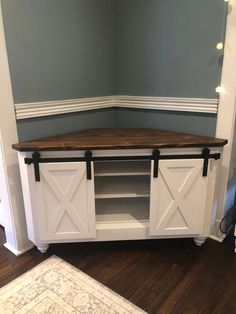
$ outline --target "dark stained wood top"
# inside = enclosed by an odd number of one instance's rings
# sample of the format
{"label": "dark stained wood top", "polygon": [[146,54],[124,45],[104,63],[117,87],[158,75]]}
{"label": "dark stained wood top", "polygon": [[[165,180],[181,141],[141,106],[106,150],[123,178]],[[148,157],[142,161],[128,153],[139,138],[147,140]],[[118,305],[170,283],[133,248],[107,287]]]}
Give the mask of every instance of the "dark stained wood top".
{"label": "dark stained wood top", "polygon": [[133,128],[131,129],[125,128],[121,129],[117,128],[111,129],[105,128],[107,129],[90,129],[67,134],[55,136],[47,138],[19,143],[12,146],[15,150],[22,151],[55,151],[78,150],[112,149],[130,149],[153,148],[170,148],[193,147],[221,147],[227,144],[228,140],[189,134],[179,133],[168,131],[149,129],[137,129]]}

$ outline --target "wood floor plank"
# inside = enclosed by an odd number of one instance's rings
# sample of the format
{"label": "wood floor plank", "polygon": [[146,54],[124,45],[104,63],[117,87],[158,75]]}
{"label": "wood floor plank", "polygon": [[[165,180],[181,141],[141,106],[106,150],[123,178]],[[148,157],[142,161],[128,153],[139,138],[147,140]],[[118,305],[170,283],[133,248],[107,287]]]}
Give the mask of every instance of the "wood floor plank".
{"label": "wood floor plank", "polygon": [[16,257],[2,245],[5,241],[3,228],[0,228],[0,287],[8,283],[52,255],[58,256],[120,294],[149,313],[161,313],[193,314],[197,313],[208,314],[236,313],[236,256],[233,251],[234,243],[232,238],[227,239],[223,244],[208,239],[204,246],[200,248],[196,247],[191,239],[181,239],[113,242],[89,243],[57,244],[51,246],[46,254],[42,254],[35,248],[21,256]]}

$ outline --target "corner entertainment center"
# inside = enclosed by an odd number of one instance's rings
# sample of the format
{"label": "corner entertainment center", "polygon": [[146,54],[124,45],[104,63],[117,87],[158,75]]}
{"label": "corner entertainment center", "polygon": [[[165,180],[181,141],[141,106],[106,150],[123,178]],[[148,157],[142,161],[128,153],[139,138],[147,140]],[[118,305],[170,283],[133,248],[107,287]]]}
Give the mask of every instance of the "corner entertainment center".
{"label": "corner entertainment center", "polygon": [[14,149],[18,150],[28,232],[29,239],[36,245],[41,252],[46,252],[50,243],[93,241],[124,240],[170,238],[192,237],[197,245],[201,246],[209,235],[212,216],[215,180],[221,152],[227,140],[174,132],[149,129],[91,129],[53,137],[20,143],[13,145]]}

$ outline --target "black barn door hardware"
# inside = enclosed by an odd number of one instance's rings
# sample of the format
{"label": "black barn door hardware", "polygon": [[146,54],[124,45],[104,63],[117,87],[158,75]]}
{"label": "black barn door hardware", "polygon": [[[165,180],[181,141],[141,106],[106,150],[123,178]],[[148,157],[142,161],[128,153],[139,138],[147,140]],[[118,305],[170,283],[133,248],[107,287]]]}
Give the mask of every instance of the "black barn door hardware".
{"label": "black barn door hardware", "polygon": [[25,164],[29,165],[33,164],[34,165],[35,181],[38,182],[40,181],[39,163],[40,161],[41,163],[40,158],[40,154],[39,152],[35,152],[32,154],[32,158],[25,158],[24,161],[25,159]]}
{"label": "black barn door hardware", "polygon": [[208,148],[204,148],[202,152],[203,157],[204,161],[203,166],[203,177],[207,177],[208,172],[209,158],[210,154],[210,150]]}
{"label": "black barn door hardware", "polygon": [[34,152],[32,156],[33,160],[34,167],[35,177],[35,181],[38,182],[40,181],[40,173],[39,168],[40,154],[39,152],[35,152],[35,154]]}
{"label": "black barn door hardware", "polygon": [[55,157],[49,158],[41,158],[39,152],[35,152],[32,154],[32,158],[24,158],[25,164],[29,165],[33,164],[34,165],[35,179],[36,182],[40,182],[40,177],[39,164],[42,163],[51,163],[70,162],[82,162],[86,161],[87,171],[87,179],[91,180],[91,166],[92,156],[92,152],[88,151],[85,152],[85,157],[69,157],[53,158]]}
{"label": "black barn door hardware", "polygon": [[92,179],[91,169],[92,153],[91,151],[86,151],[85,154],[86,165],[87,171],[87,179],[90,180]]}
{"label": "black barn door hardware", "polygon": [[153,150],[153,155],[154,165],[154,169],[153,176],[154,178],[158,178],[159,162],[160,155],[160,151],[158,149],[154,149],[156,150]]}
{"label": "black barn door hardware", "polygon": [[203,164],[203,171],[202,176],[205,177],[206,177],[208,173],[209,159],[213,159],[216,160],[220,159],[221,154],[219,153],[215,153],[211,154],[209,148],[205,148],[202,150],[202,154],[198,154],[182,155],[161,155],[159,156],[159,160],[171,160],[184,159],[188,160],[189,159],[203,159],[204,163]]}
{"label": "black barn door hardware", "polygon": [[192,159],[203,159],[203,171],[202,175],[205,177],[208,173],[209,159],[213,159],[216,160],[220,159],[220,153],[215,153],[211,154],[209,148],[204,148],[201,154],[191,154],[161,155],[160,150],[156,149],[153,150],[152,155],[134,156],[111,156],[93,157],[91,151],[86,151],[84,157],[63,157],[41,158],[39,152],[35,152],[32,154],[32,158],[25,158],[25,164],[29,165],[33,164],[35,173],[35,181],[38,182],[40,181],[40,177],[39,164],[42,163],[48,163],[71,162],[86,162],[87,174],[87,179],[90,180],[92,179],[92,173],[91,162],[96,161],[110,161],[115,160],[113,161],[124,160],[154,160],[154,166],[153,177],[156,178],[158,177],[159,160],[170,160],[187,159],[185,160]]}

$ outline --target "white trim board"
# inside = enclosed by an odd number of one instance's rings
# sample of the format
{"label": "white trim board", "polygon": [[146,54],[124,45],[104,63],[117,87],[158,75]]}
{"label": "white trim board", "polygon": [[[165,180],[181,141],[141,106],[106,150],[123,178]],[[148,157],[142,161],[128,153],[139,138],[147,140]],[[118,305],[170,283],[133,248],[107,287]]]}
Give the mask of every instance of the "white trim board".
{"label": "white trim board", "polygon": [[28,251],[34,247],[34,244],[30,244],[29,246],[24,247],[24,249],[20,250],[16,249],[16,248],[11,246],[11,243],[10,245],[7,241],[4,245],[5,249],[6,248],[14,254],[14,255],[19,256],[23,254]]}
{"label": "white trim board", "polygon": [[26,227],[25,215],[20,177],[17,154],[12,148],[12,143],[17,142],[18,141],[17,130],[13,101],[13,97],[10,76],[4,32],[1,5],[1,0],[0,2],[0,49],[1,53],[0,64],[0,105],[1,109],[0,120],[0,174],[1,180],[0,189],[1,199],[4,210],[4,223],[7,246],[14,253],[26,251],[30,245],[32,245],[28,239]]}
{"label": "white trim board", "polygon": [[47,116],[83,111],[94,110],[114,107],[119,108],[145,109],[160,110],[175,111],[192,112],[216,114],[218,110],[218,99],[190,98],[166,97],[128,96],[117,95],[119,96],[109,96],[99,97],[83,98],[68,100],[63,100],[39,102],[20,104],[15,104],[16,120],[31,118]]}
{"label": "white trim board", "polygon": [[[215,230],[217,230],[217,225],[234,205],[236,188],[236,157],[235,153],[236,149],[236,78],[235,74],[236,68],[236,40],[235,42],[236,34],[236,0],[230,0],[229,5],[226,30],[224,57],[221,80],[220,84],[223,90],[224,91],[220,94],[219,103],[219,108],[217,118],[216,137],[228,139],[228,143],[224,148],[221,160],[222,165],[219,170],[216,184],[215,199],[215,209],[214,216],[216,225]],[[215,235],[223,239],[223,235]]]}

